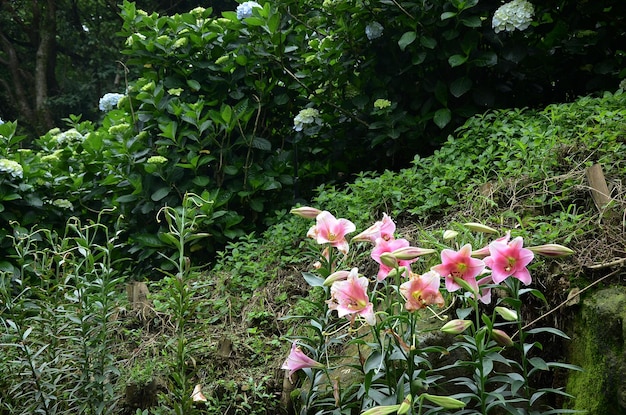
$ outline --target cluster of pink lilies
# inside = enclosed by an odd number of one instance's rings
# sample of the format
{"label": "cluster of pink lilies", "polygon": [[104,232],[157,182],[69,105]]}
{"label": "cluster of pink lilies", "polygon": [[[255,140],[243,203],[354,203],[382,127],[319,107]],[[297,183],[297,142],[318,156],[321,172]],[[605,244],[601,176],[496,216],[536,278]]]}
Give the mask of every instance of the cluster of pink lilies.
{"label": "cluster of pink lilies", "polygon": [[[410,312],[432,305],[444,306],[444,299],[440,291],[441,279],[445,280],[445,287],[448,292],[457,291],[463,285],[471,289],[471,295],[486,304],[491,302],[491,285],[500,283],[510,277],[519,279],[525,286],[531,283],[531,277],[527,267],[534,257],[534,253],[550,256],[570,255],[572,251],[560,245],[548,244],[524,249],[522,237],[510,238],[510,232],[478,250],[473,250],[470,244],[463,245],[457,252],[448,248],[441,251],[441,262],[422,275],[411,272],[411,264],[418,260],[420,256],[436,252],[435,250],[412,247],[408,240],[394,237],[396,225],[386,213],[382,219],[350,240],[354,242],[367,242],[374,245],[370,257],[379,264],[377,280],[382,281],[389,277],[399,275],[407,280],[399,286],[399,290],[406,302],[405,309]],[[359,275],[357,267],[352,269],[335,271],[326,278],[323,284],[330,287],[329,309],[337,311],[339,317],[347,316],[352,322],[358,317],[370,325],[376,325],[376,315],[368,294],[369,281],[367,277]],[[349,250],[347,235],[356,231],[355,224],[344,218],[337,219],[330,212],[308,207],[294,208],[291,213],[306,218],[315,219],[316,223],[309,230],[307,235],[321,245],[326,245],[323,255],[329,259],[329,249],[335,248],[345,255]],[[288,370],[290,375],[303,368],[323,368],[324,365],[306,356],[294,341],[290,354],[281,368]],[[465,224],[472,229],[488,233],[497,233],[495,229],[477,223]]]}

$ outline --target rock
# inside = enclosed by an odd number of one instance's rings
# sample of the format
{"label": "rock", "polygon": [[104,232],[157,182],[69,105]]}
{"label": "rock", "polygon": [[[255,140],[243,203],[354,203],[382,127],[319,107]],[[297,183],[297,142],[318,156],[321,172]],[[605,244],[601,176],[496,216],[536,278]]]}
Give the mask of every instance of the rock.
{"label": "rock", "polygon": [[583,368],[583,372],[570,372],[566,390],[575,397],[567,403],[569,408],[585,411],[589,415],[616,415],[626,413],[626,351],[624,345],[626,334],[626,287],[616,286],[598,290],[584,297],[579,313],[575,319],[572,340],[569,346],[568,362]]}

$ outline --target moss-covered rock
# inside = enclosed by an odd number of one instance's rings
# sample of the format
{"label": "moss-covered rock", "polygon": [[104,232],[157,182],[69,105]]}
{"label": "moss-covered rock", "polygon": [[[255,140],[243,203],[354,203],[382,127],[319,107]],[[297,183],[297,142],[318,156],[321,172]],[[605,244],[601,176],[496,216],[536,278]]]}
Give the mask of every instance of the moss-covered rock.
{"label": "moss-covered rock", "polygon": [[616,415],[626,413],[626,351],[624,347],[624,341],[626,333],[626,286],[615,286],[596,291],[584,298],[579,314],[575,320],[573,337],[570,347],[570,362],[583,368],[583,372],[572,372],[567,383],[567,391],[575,397],[569,404],[571,408],[585,411],[589,415]]}

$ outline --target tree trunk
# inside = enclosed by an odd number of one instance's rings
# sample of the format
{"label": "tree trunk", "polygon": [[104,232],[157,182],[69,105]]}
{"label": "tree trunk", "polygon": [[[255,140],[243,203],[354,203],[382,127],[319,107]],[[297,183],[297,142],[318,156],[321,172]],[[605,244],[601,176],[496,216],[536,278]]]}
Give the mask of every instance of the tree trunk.
{"label": "tree trunk", "polygon": [[[14,112],[18,112],[18,119],[21,125],[31,129],[34,134],[41,135],[53,127],[52,114],[48,104],[50,86],[55,84],[54,74],[56,62],[56,5],[55,0],[36,1],[32,3],[32,20],[28,22],[22,20],[23,14],[12,8],[11,2],[1,1],[2,11],[13,15],[13,20],[25,36],[21,39],[12,39],[9,34],[0,27],[0,43],[5,56],[0,59],[0,63],[7,68],[10,79],[0,81],[0,85],[6,90],[7,95],[14,104]],[[31,73],[27,68],[33,68]]]}

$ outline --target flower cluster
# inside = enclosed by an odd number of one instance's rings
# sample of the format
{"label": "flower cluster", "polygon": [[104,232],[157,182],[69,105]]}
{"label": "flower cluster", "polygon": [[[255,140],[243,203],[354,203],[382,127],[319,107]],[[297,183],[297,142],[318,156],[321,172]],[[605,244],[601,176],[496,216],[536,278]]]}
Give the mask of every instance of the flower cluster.
{"label": "flower cluster", "polygon": [[156,156],[152,156],[147,159],[147,163],[150,164],[163,164],[167,163],[168,159],[167,158],[163,156],[158,155]]}
{"label": "flower cluster", "polygon": [[320,114],[318,110],[314,108],[306,108],[302,109],[294,119],[294,127],[293,127],[295,131],[302,131],[305,125],[312,124],[314,123],[321,126],[322,121],[320,117],[319,118]]}
{"label": "flower cluster", "polygon": [[[404,401],[389,406],[378,400],[378,405],[365,410],[361,415],[405,414],[411,412],[413,398],[419,399],[420,408],[424,400],[448,409],[459,409],[473,403],[446,396],[438,396],[425,393],[416,394],[411,385],[400,383],[405,375],[415,373],[414,357],[428,352],[419,345],[418,336],[423,332],[418,326],[423,320],[418,314],[420,310],[429,309],[442,321],[449,319],[434,311],[434,307],[444,308],[448,299],[451,307],[458,298],[472,308],[457,308],[457,315],[440,328],[441,332],[457,335],[469,331],[455,344],[470,344],[468,351],[482,369],[486,351],[498,345],[503,348],[512,347],[517,333],[511,337],[502,329],[505,324],[521,324],[521,293],[520,286],[531,284],[531,276],[527,267],[537,254],[553,257],[574,254],[567,248],[553,243],[525,248],[522,237],[511,237],[509,232],[474,250],[471,245],[453,242],[460,233],[450,230],[443,232],[443,240],[455,249],[442,249],[439,256],[430,262],[422,261],[421,257],[439,251],[412,246],[408,239],[396,238],[396,223],[387,215],[348,241],[348,235],[356,231],[356,226],[351,221],[312,207],[304,206],[290,210],[293,214],[315,221],[306,234],[321,247],[321,257],[314,265],[316,272],[302,274],[312,287],[323,287],[325,295],[317,304],[324,318],[311,320],[324,338],[316,349],[314,339],[308,339],[311,344],[292,344],[291,352],[281,368],[288,371],[289,379],[297,371],[303,369],[313,386],[324,373],[332,383],[328,368],[302,351],[305,347],[313,357],[328,356],[328,346],[347,336],[361,335],[363,327],[354,327],[357,321],[371,327],[374,341],[370,357],[358,353],[365,371],[374,370],[378,373],[391,365],[400,375],[396,392]],[[351,259],[349,242],[360,242],[371,246],[370,256],[378,265],[378,269],[370,271],[370,277],[360,274],[357,267],[346,265]],[[490,304],[492,287],[507,293],[507,298],[499,298],[491,316],[481,313],[480,303]],[[497,234],[498,230],[479,223],[464,223],[465,230],[487,234]],[[483,381],[471,383],[482,385],[490,375],[488,371],[477,373]],[[340,406],[341,394],[333,383],[335,403]],[[329,318],[335,310],[338,317],[348,320],[338,323]],[[372,356],[376,357],[376,368],[365,369]],[[326,338],[344,330],[348,331],[332,339]],[[425,271],[420,274],[413,271],[418,265]],[[472,310],[475,321],[465,319]],[[496,317],[506,321],[496,323]],[[397,384],[395,378],[390,385]]]}
{"label": "flower cluster", "polygon": [[252,8],[257,7],[261,8],[260,4],[254,1],[248,1],[241,4],[236,8],[237,18],[237,19],[241,20],[252,16]]}
{"label": "flower cluster", "polygon": [[58,133],[54,137],[54,141],[58,144],[56,145],[61,145],[80,142],[84,141],[85,137],[79,132],[73,128],[63,132]]}
{"label": "flower cluster", "polygon": [[382,25],[379,23],[375,21],[374,21],[370,23],[365,27],[365,32],[368,39],[371,41],[381,37],[383,34],[384,29]]}
{"label": "flower cluster", "polygon": [[391,107],[391,101],[390,101],[386,99],[377,99],[374,103],[374,107],[377,109],[381,110],[386,108]]}
{"label": "flower cluster", "polygon": [[99,101],[99,109],[102,111],[107,112],[111,110],[116,107],[118,103],[124,95],[117,93],[106,93]]}
{"label": "flower cluster", "polygon": [[23,178],[23,168],[18,162],[3,158],[0,161],[0,172],[8,173],[10,175],[14,178]]}
{"label": "flower cluster", "polygon": [[526,0],[514,0],[499,7],[494,14],[492,21],[492,27],[496,33],[503,31],[511,32],[517,29],[521,31],[527,29],[532,21],[534,14],[534,6]]}
{"label": "flower cluster", "polygon": [[52,201],[52,205],[64,209],[73,210],[73,205],[69,200],[65,199],[56,199]]}

